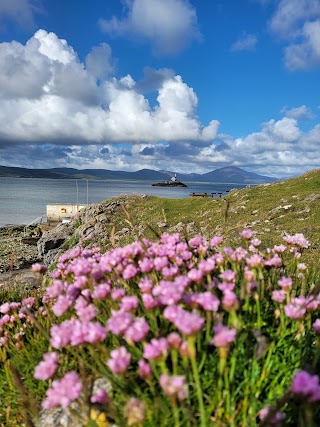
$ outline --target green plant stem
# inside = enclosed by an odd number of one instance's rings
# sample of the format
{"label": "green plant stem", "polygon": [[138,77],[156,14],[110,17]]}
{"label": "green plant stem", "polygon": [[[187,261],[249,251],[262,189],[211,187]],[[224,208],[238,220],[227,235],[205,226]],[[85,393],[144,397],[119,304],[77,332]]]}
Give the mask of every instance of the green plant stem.
{"label": "green plant stem", "polygon": [[175,422],[174,426],[176,427],[180,427],[179,413],[177,405],[176,400],[174,397],[172,400],[173,413]]}
{"label": "green plant stem", "polygon": [[192,370],[196,388],[199,408],[201,424],[200,425],[201,427],[205,427],[207,426],[207,422],[205,409],[203,399],[202,392],[199,375],[196,357],[195,341],[194,337],[189,337],[188,341],[191,355],[190,358],[191,358],[191,362]]}

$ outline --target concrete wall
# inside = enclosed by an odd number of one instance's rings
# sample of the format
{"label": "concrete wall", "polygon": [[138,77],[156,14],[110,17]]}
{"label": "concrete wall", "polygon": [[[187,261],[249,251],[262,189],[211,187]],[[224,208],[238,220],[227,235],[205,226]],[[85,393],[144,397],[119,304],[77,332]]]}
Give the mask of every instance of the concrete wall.
{"label": "concrete wall", "polygon": [[63,204],[53,204],[51,205],[47,205],[46,214],[47,212],[47,222],[59,222],[63,220],[64,219],[73,217],[77,212],[86,206],[86,205]]}

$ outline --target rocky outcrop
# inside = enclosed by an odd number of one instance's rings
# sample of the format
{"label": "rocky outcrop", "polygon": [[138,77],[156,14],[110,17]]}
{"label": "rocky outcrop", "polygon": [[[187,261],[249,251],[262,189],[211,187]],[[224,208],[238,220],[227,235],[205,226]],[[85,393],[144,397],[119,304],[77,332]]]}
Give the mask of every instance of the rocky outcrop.
{"label": "rocky outcrop", "polygon": [[38,254],[39,258],[43,259],[46,254],[50,251],[61,247],[66,240],[72,235],[74,230],[74,226],[72,223],[66,224],[61,223],[54,228],[43,234],[41,238],[37,241]]}

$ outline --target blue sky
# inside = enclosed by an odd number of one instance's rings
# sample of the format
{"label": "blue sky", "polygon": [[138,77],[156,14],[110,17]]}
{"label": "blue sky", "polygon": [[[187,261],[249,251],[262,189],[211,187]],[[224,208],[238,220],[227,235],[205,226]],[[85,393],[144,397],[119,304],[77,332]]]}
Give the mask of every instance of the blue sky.
{"label": "blue sky", "polygon": [[144,168],[203,173],[225,166],[234,165],[257,173],[278,177],[294,176],[320,166],[320,0],[93,0],[0,0],[0,165],[40,168],[58,167],[97,168],[132,171]]}

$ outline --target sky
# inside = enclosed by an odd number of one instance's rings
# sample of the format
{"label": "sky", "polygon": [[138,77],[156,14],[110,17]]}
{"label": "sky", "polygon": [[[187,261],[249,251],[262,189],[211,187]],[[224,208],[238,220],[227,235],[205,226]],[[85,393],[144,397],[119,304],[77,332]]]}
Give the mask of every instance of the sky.
{"label": "sky", "polygon": [[296,176],[320,166],[320,0],[0,0],[0,165],[33,168],[63,167],[135,171],[145,168],[185,173],[204,173],[226,166],[237,166],[254,173],[281,178]]}

